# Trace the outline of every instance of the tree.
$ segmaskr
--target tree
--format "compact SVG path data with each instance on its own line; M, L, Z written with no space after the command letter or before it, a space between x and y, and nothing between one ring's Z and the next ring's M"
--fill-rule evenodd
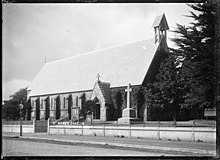
M193 22L187 27L177 24L177 29L173 32L177 34L177 37L172 39L175 43L178 49L172 49L178 59L180 65L181 63L181 68L179 74L180 75L178 81L183 84L182 92L184 93L182 107L190 107L195 109L195 118L202 118L202 111L206 108L210 108L214 106L214 91L216 82L214 73L215 69L214 49L215 33L215 13L214 6L210 5L206 1L205 3L193 4L187 5L200 13L196 14L191 11L188 17L193 18Z
M117 92L116 90L114 95L113 93L113 97L112 97L114 105L116 109L115 110L115 115L116 119L123 117L122 116L122 110L123 100L122 93L121 92L117 90Z
M161 118L170 114L171 115L175 126L176 124L177 113L180 107L179 104L181 101L181 85L178 81L179 77L179 64L176 60L176 56L172 54L172 52L168 53L170 54L165 53L163 54L168 54L167 55L165 59L161 64L159 69L159 73L156 76L156 81L151 85L149 85L150 89L150 93L149 91L151 101L149 102L153 104L153 106L157 108L159 105L161 109L160 112L160 116Z
M143 114L145 114L146 102L145 95L147 92L146 88L142 86L134 86L132 87L131 98L131 103L133 107L134 105L137 111L137 115L136 115L140 120L144 120L145 115Z
M5 102L5 104L3 106L3 118L8 120L13 119L11 120L15 120L19 119L20 115L20 109L19 104L23 104L24 106L22 110L22 118L28 120L26 119L30 119L31 108L30 101L27 101L27 88L23 88L21 89L13 94L14 95L11 95L9 100Z
M85 120L87 115L92 115L93 111L96 106L96 103L95 102L91 100L87 100L82 107L82 109L80 111L80 116L82 116L84 117Z
M206 3L201 4L193 4L187 5L199 13L197 14L191 11L188 17L193 18L193 22L187 27L177 24L177 28L173 31L177 36L171 40L176 44L177 48L171 48L165 59L161 64L155 82L149 85L150 90L149 91L148 97L152 106L160 108L160 114L166 114L169 112L175 122L181 109L193 109L195 113L193 118L202 118L204 108L210 108L214 106L214 90L215 84L214 67L214 29L215 21L214 23L215 16L214 7Z
M4 101L4 104L2 109L2 113L3 119L8 120L14 120L14 121L19 119L20 118L20 114L18 113L20 113L19 108L13 101L9 100L8 101Z

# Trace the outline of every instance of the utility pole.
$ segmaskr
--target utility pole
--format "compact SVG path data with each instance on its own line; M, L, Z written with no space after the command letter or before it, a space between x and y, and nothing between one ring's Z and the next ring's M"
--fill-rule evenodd
M23 106L22 101L19 106L20 110L20 136L22 136L22 112Z

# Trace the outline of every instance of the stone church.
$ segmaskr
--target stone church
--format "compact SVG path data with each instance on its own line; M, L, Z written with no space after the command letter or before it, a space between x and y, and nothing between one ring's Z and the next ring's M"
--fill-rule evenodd
M49 117L55 120L60 119L63 117L67 117L71 120L79 118L79 112L83 105L88 100L92 100L96 102L96 107L93 113L93 119L97 120L106 121L108 120L108 113L107 106L114 107L114 105L111 94L112 90L116 88L125 88L130 82L131 86L145 86L146 84L155 80L155 75L157 74L160 63L164 58L165 52L168 52L167 39L167 31L169 28L164 14L155 18L152 28L145 28L151 30L155 35L153 39L139 41L131 43L98 50L75 56L47 63L41 69L32 82L28 89L28 98L31 102L32 112L31 117L38 120L43 119L47 120ZM146 108L144 112L148 112Z

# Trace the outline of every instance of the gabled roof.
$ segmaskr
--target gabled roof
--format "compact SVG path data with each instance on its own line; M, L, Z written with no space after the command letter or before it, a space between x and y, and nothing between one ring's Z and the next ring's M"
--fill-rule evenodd
M113 103L111 97L110 83L104 82L99 81L101 80L97 80L93 88L93 90L90 96L90 100L92 100L96 102L101 101L100 97L101 98L102 97L103 98L105 103L107 104L111 104Z
M110 83L102 82L100 80L98 84L103 96L105 100L105 103L112 104L113 104L111 96Z
M156 17L153 23L152 27L156 27L161 26L164 30L168 30L169 28L165 15L165 14L161 15L160 15Z
M143 40L132 43L127 44L91 52L84 54L48 63L46 63L34 79L29 88L31 91L29 95L30 96L53 94L69 92L75 92L79 91L92 90L95 83L97 79L96 77L99 72L100 76L101 81L111 82L111 87L116 87L127 86L128 82L132 85L141 85L147 72L158 46L157 44L154 44L154 39L148 40Z

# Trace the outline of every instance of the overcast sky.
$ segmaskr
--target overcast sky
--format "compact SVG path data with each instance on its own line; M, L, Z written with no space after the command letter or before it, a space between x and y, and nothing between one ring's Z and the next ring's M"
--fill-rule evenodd
M169 3L167 4L3 4L3 99L8 99L10 95L22 88L28 86L43 66L46 56L46 61L49 62L95 50L145 39L153 38L153 31L152 24L156 16L165 13L170 29L171 30L175 28L177 23L187 25L192 19L183 16L188 14L191 9L185 4L175 4ZM173 36L169 31L168 36L169 37Z

